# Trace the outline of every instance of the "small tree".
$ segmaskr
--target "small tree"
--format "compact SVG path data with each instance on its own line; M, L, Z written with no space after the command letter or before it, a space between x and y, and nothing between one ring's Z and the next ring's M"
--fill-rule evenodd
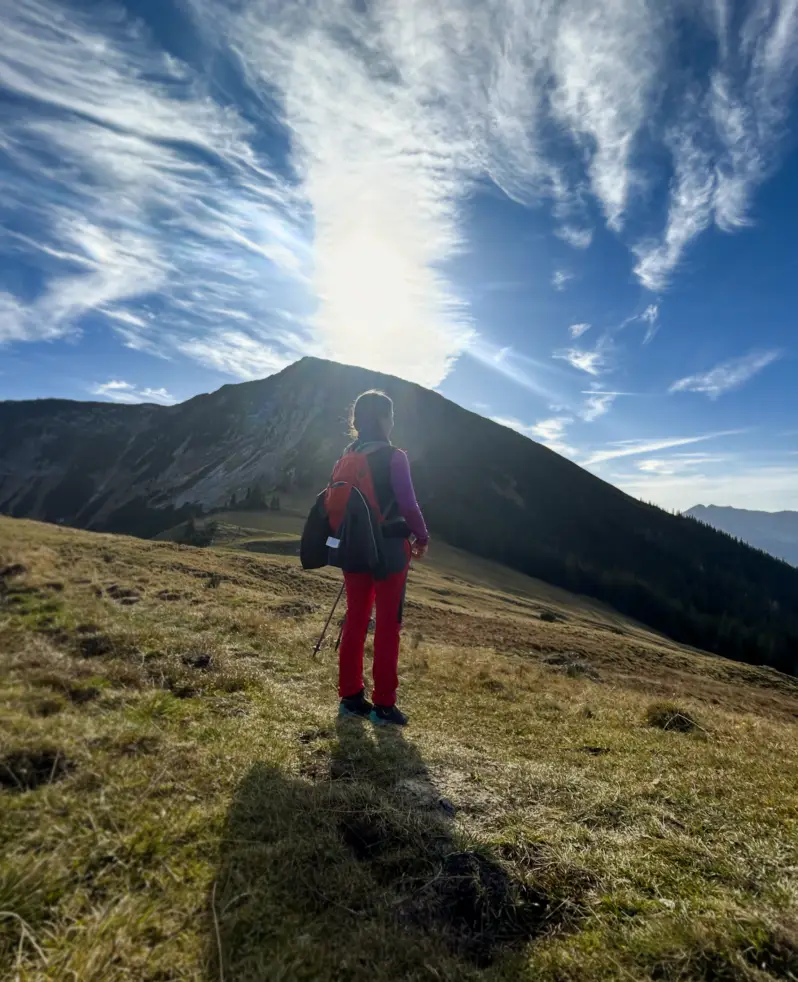
M249 509L267 509L266 497L264 492L260 485L255 485L248 488L244 501L244 506Z
M280 511L281 505L279 496L275 494L272 497L269 506L271 510L276 511Z
M213 521L206 523L202 528L198 527L193 516L186 521L180 541L184 544L191 545L197 547L206 547L212 544L214 534L216 533L218 526L217 522Z

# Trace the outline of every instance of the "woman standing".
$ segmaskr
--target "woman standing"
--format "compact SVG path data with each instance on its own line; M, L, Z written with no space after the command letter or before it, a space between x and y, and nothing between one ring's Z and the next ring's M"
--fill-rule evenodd
M357 398L352 411L352 429L356 439L345 452L365 455L381 517L386 575L378 579L370 572L344 572L347 610L339 652L339 715L367 717L375 724L407 725L408 719L396 706L400 636L407 575L411 557L421 560L427 552L429 535L414 492L407 455L389 443L394 424L393 404L387 394L370 390ZM373 704L366 699L363 672L364 647L375 599L376 603L373 673Z

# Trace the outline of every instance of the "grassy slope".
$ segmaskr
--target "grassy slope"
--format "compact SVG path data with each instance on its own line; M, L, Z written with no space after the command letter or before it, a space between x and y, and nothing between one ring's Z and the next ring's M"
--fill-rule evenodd
M631 622L600 602L588 597L578 596L494 562L465 552L436 539L431 553L423 568L441 576L432 578L428 599L436 600L434 594L451 597L443 603L453 605L451 595L455 593L469 604L468 592L462 590L464 578L470 586L482 588L480 599L483 612L486 599L492 594L498 594L500 607L525 605L519 601L531 601L528 610L549 610L560 613L567 611L570 617L591 626L597 624L623 626L626 633L633 633ZM212 521L217 527L213 543L265 554L298 554L299 542L307 511L285 508L280 512L251 510L218 512L198 522L198 527ZM185 531L183 523L156 536L160 541L178 541ZM651 637L651 629L640 626L640 636ZM453 592L450 588L453 576L460 584L459 589Z
M118 538L1 519L0 566L20 562L26 571L3 577L0 592L0 699L4 721L0 759L0 974L27 980L129 980L504 979L759 980L798 977L798 937L793 914L798 900L798 682L771 673L689 652L589 606L557 604L566 621L543 623L537 613L553 603L514 583L501 593L483 569L467 580L465 567L414 571L402 668L402 703L413 719L405 734L349 722L335 727L334 653L312 662L308 653L338 583L333 573L302 574L292 559ZM646 724L651 702L669 696L701 725L688 734Z

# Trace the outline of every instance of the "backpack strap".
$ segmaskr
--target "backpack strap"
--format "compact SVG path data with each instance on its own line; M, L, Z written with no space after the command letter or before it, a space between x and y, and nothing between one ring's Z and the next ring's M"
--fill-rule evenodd
M356 452L361 453L368 456L389 447L392 451L396 449L389 441L373 441L368 443L364 443ZM386 516L390 514L391 509L397 504L395 495L391 486L391 496L388 498L386 506L381 512L380 517L381 524L384 523Z

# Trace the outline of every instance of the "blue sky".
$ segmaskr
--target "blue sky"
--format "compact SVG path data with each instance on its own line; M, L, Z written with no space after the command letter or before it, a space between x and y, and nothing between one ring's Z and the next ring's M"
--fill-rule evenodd
M700 502L773 509L798 507L798 407L796 341L798 178L795 85L798 68L798 2L703 0L305 0L130 0L125 3L16 0L0 10L0 398L56 397L172 403L232 381L266 376L307 353L331 357L410 378L547 444L632 494L679 510Z

